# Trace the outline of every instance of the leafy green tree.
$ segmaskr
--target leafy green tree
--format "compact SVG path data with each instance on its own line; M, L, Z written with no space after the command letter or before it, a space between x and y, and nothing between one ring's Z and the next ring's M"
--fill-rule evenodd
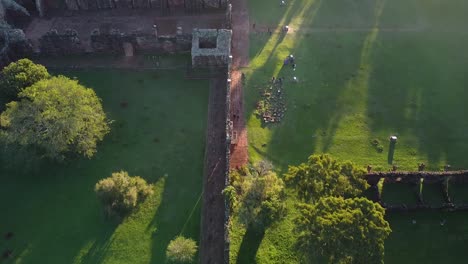
M251 227L258 229L264 228L270 224L284 216L286 212L286 208L284 204L285 193L284 192L284 182L273 172L271 163L266 161L262 161L249 168L245 167L230 173L230 186L226 187L223 192L229 202L234 214L238 215L239 220L244 226Z
M317 259L319 263L351 263L355 264L370 263L383 263L384 255L384 242L391 232L389 224L384 218L385 210L379 204L371 202L365 198L357 198L345 199L342 197L326 197L319 200L314 205L306 204L299 205L300 215L296 220L298 236L298 244L303 252L311 253L311 257Z
M189 263L193 262L195 255L197 251L197 246L195 241L191 239L180 236L178 236L170 242L166 251L166 256L169 261L175 263Z
M240 222L246 226L251 226L255 228L260 228L265 227L283 216L285 212L284 197L284 183L275 173L271 172L263 176L249 176L244 179L241 192L239 209L238 213Z
M28 87L41 80L51 78L47 70L44 66L34 63L28 59L21 59L16 62L12 62L2 70L2 74L0 80L0 95L4 98L8 100L15 100L19 92L21 92L24 88Z
M119 216L123 216L135 208L141 202L153 193L153 186L137 175L132 177L126 171L114 172L111 177L99 181L95 186L95 191L98 198L104 206L107 215L111 216L115 215Z
M306 201L314 201L322 197L333 196L341 196L346 198L353 197L360 195L363 191L369 187L364 177L366 173L364 169L358 168L352 163L348 161L344 162L340 162L325 154L323 155L311 155L306 163L303 163L297 166L290 166L285 176L286 183L293 185L298 192L300 198Z
M90 158L96 153L97 143L110 131L108 121L101 105L101 101L92 89L86 88L75 81L62 76L44 79L18 93L21 101L14 101L7 104L7 109L0 115L0 125L5 131L7 142L16 143L22 146L34 146L46 157L59 160L64 159L66 153L74 153Z

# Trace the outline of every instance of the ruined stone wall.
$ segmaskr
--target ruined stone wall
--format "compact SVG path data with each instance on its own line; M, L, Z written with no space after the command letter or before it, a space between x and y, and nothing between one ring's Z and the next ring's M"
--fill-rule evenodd
M60 35L56 30L49 31L47 34L40 38L39 43L40 43L41 53L51 55L70 55L84 53L85 50L80 40L76 31L70 29Z
M228 65L229 61L229 57L231 54L231 43L232 31L225 29L193 29L192 48L192 67L207 67L211 66L218 67L224 67ZM213 41L214 47L207 48L200 45L204 40Z
M124 44L127 45L131 44L133 48L136 52L147 53L147 52L163 54L182 53L188 53L191 49L192 38L191 34L182 34L157 36L153 34L134 32L127 34L114 29L107 32L101 32L97 29L90 33L90 37L85 37L86 41L82 41L76 31L69 29L62 33L53 30L39 39L39 53L42 55L65 55L89 53L124 54Z
M218 9L226 8L228 4L228 0L202 0L202 4L205 8L209 8Z
M68 10L96 10L103 9L126 8L132 8L130 9L139 8L159 8L161 4L161 0L101 0L64 0Z
M179 8L186 8L201 7L205 9L223 9L228 6L229 0L166 0L99 0L64 0L67 10L94 10L103 9L126 8L136 9L137 8L158 8L162 7Z

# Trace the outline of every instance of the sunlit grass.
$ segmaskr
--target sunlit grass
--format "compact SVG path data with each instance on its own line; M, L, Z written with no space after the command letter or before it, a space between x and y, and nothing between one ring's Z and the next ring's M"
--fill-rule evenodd
M250 67L244 70L247 79L245 96L249 142L249 153L252 163L262 159L270 159L280 174L286 170L288 164L297 164L305 160L309 154L327 152L340 159L351 160L360 166L372 165L376 170L389 171L392 162L402 170L417 170L417 163L424 162L428 169L438 170L449 162L453 168L467 168L468 162L464 157L468 150L467 121L468 109L462 99L468 95L465 88L467 83L462 71L468 66L468 61L465 55L468 44L468 33L460 28L467 20L461 13L468 11L468 3L460 0L453 0L435 3L419 0L373 1L334 0L322 1L313 0L291 1L284 8L267 1L249 1L250 20L279 29L287 23L293 30L285 35L278 33L270 35L252 30L250 35L251 55ZM448 263L456 263L460 256L456 242L468 236L464 231L462 217L458 215L449 216L453 220L446 237L440 229L433 234L426 228L416 228L411 223L411 216L388 215L394 232L386 243L386 263L439 263L442 258ZM235 221L231 241L231 260L238 263L301 263L294 248L295 239L292 219L296 213L294 204L298 201L291 195L288 201L289 217L269 229L262 235L248 237ZM260 99L259 91L267 85L272 76L285 78L284 91L288 108L284 119L277 125L265 125L253 114L256 102ZM394 189L387 185L386 197L413 204L416 198L411 191ZM413 216L427 226L438 226L442 214L428 213ZM283 58L293 53L298 64L295 72L289 67L283 67ZM398 135L398 141L394 153L389 150L389 135ZM440 204L436 190L428 188L427 198ZM418 239L444 241L436 247L434 243L416 243ZM377 139L383 147L381 154L371 143ZM458 199L463 199L462 190L452 188ZM411 247L400 241L406 236L413 242ZM292 76L297 76L299 83L291 83ZM454 237L455 232L461 232L459 238ZM442 256L434 257L436 249Z
M202 190L203 160L209 83L205 81L184 80L182 71L146 71L136 72L105 70L89 71L68 71L62 73L71 77L76 76L80 82L95 89L109 118L113 120L111 132L99 146L97 155L90 160L84 159L71 160L63 164L54 164L36 161L28 155L20 156L13 152L0 154L0 160L2 185L0 183L0 210L3 214L0 220L0 235L12 231L15 236L10 240L0 242L0 253L7 248L13 250L14 259L8 263L45 263L49 264L80 263L165 263L165 249L170 241L179 234L198 241L200 232L200 204L198 200ZM127 170L130 175L139 175L155 185L153 195L121 222L106 218L93 190L96 182L120 170Z

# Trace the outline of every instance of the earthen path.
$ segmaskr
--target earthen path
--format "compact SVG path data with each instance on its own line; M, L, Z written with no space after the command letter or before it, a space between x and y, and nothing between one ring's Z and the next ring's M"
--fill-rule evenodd
M233 144L231 148L230 168L236 168L245 165L248 161L248 142L243 101L243 85L241 68L249 66L249 18L246 0L238 0L233 2L232 19L233 37L232 42L233 68L231 74L231 114L230 118L233 122Z

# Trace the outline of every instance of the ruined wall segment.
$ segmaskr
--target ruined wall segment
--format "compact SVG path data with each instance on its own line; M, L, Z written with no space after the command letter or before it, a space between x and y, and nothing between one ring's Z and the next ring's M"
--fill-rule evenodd
M192 35L193 35L192 42L192 67L227 67L230 60L229 56L231 55L231 45L232 31L225 29L194 29Z

